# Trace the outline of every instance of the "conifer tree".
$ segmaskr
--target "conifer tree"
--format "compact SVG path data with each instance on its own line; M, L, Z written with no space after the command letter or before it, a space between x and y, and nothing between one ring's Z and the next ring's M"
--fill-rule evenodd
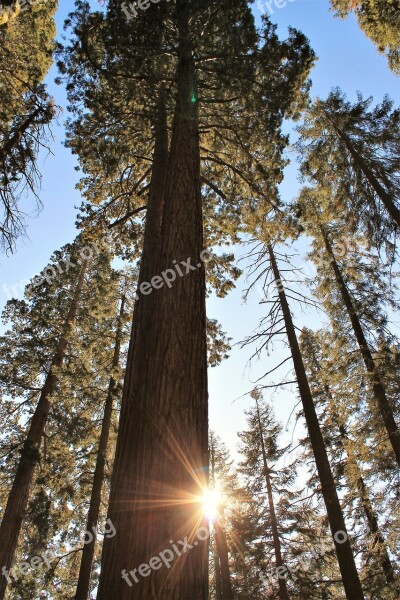
M386 542L380 529L378 516L372 502L366 481L359 462L355 447L356 442L351 438L349 430L351 426L346 415L345 410L340 401L334 394L328 382L331 378L329 371L325 371L321 359L324 360L322 344L323 332L314 333L307 329L303 329L301 339L301 347L314 397L320 406L320 417L327 430L326 438L331 446L335 435L339 434L338 446L345 452L344 464L338 469L346 474L350 493L359 499L371 539L369 550L369 572L373 580L374 572L371 568L371 560L378 559L386 582L378 575L376 589L386 584L390 587L394 581L394 568L390 558ZM346 412L352 412L349 406ZM321 407L321 396L323 403ZM332 431L333 426L336 431Z
M1 355L6 365L2 377L2 386L12 405L17 399L17 408L11 409L11 414L19 411L29 401L30 411L28 432L21 441L20 459L16 461L15 472L2 519L1 530L2 539L1 552L1 563L9 573L12 566L22 522L28 505L34 475L41 457L41 448L48 418L68 353L69 344L75 332L84 300L88 316L93 311L98 313L98 299L94 297L88 302L91 293L90 286L96 282L100 294L101 286L110 285L110 273L107 267L108 255L96 255L96 250L85 245L83 238L79 238L73 245L68 245L55 253L50 264L44 271L43 276L34 279L26 292L26 301L11 301L5 311L5 319L11 319L13 327L2 339L2 344L7 350ZM5 592L7 581L3 571L0 587L2 599ZM27 399L18 405L18 397L26 395ZM103 266L103 274L95 273ZM14 345L10 347L10 340L14 340ZM39 398L35 402L35 397L39 392Z
M387 395L384 380L375 359L362 322L362 318L369 321L370 325L376 328L378 336L384 331L385 320L378 303L388 295L385 289L384 294L375 295L375 303L373 299L374 289L369 289L366 295L364 280L358 283L360 276L360 269L364 266L359 262L354 270L348 269L346 274L336 258L334 248L334 241L340 242L341 238L332 241L332 235L339 235L343 230L341 218L329 229L324 223L326 216L318 200L326 198L330 194L322 186L314 189L304 188L297 206L299 210L299 214L303 214L303 222L308 231L315 235L315 242L319 260L322 249L327 260L320 262L319 273L323 280L319 288L323 302L330 302L329 297L336 292L340 300L340 306L344 307L366 369L370 377L375 403L378 408L397 462L400 466L400 433L394 414L394 410L390 399ZM332 291L331 282L327 280L327 266L332 271L336 289ZM354 294L349 286L353 283ZM343 262L346 266L348 255Z
M47 127L56 115L55 103L48 95L42 82L52 62L53 40L55 33L54 13L57 7L57 1L49 0L45 5L33 6L27 11L20 11L21 6L19 2L10 3L11 7L5 7L0 22L0 57L2 68L0 74L0 83L2 91L0 102L0 246L7 251L13 251L17 237L23 232L25 227L24 216L19 206L22 195L27 191L31 193L39 207L38 187L40 175L37 165L38 154L42 147L46 147L48 140Z
M278 459L277 438L279 431L279 426L272 427L273 416L268 406L261 405L261 393L256 389L250 394L255 403L255 409L248 413L249 431L240 434L240 438L246 445L246 461L241 464L242 472L248 476L255 477L257 472L257 489L261 485L266 491L268 502L269 517L274 550L276 569L284 566L279 529L275 506L272 482L272 472L275 466L268 464ZM287 600L289 596L285 578L278 577L279 598ZM260 484L260 475L265 481ZM265 425L268 431L264 431Z
M201 498L208 480L192 473L203 473L207 462L207 412L205 342L205 273L201 261L204 244L201 188L203 179L215 197L227 197L219 184L225 179L231 192L274 185L275 180L263 184L271 162L280 173L279 130L283 114L293 114L304 98L304 79L314 58L301 34L292 31L288 42L280 43L267 22L258 38L247 2L178 2L174 5L153 5L139 18L127 22L118 2L110 2L106 17L85 13L86 3L81 4L85 18L73 15L76 37L72 50L71 99L86 102L87 113L76 103L78 114L72 142L83 160L91 178L98 166L86 158L101 155L86 152L82 132L111 122L114 139L112 151L104 155L111 185L121 182L119 194L128 202L123 211L115 201L118 194L108 194L119 219L142 207L136 193L147 187L146 219L139 287L156 278L180 261L193 260L199 267L170 285L140 296L136 310L137 325L133 330L124 393L109 512L118 532L115 539L105 541L98 598L158 597L161 592L165 598L205 598L207 591L207 555L203 546L185 554L170 572L160 568L131 587L121 576L149 560L181 532L191 540L195 523L199 523ZM247 145L257 130L251 123L271 132L276 151L259 155L260 175L255 184L248 175L255 160ZM225 150L214 131L222 130L220 116L239 156L234 165L223 158ZM121 100L115 102L115 118L108 119L113 80L118 81L120 97L129 94L124 116ZM103 176L91 195L104 203L105 180ZM122 170L115 158L115 147L123 149ZM141 167L150 153L151 172ZM129 115L130 127L121 131L123 118ZM171 495L181 499L181 505L171 506ZM275 82L266 73L277 73L278 64L281 71ZM94 31L94 44L88 44L88 32ZM248 106L248 119L243 118L243 105ZM129 134L130 145L119 145ZM201 156L208 168L200 169ZM136 173L131 166L138 156ZM123 73L129 73L125 87ZM205 141L200 146L199 132Z
M118 391L118 379L115 373L119 371L121 348L121 344L123 341L123 328L126 317L125 312L125 307L127 290L125 289L122 294L120 304L120 308L116 330L114 350L111 369L112 369L105 403L100 436L98 446L96 462L93 478L93 483L90 500L90 504L87 519L86 531L90 532L94 529L98 529L102 491L105 474L105 469L112 418L113 406L116 394ZM92 568L96 542L96 538L94 535L93 539L83 547L79 574L75 598L77 600L87 600L90 592L90 585Z
M317 99L305 116L304 124L299 127L300 137L298 144L301 155L301 172L312 184L330 189L325 201L326 219L335 219L338 213L345 215L350 228L354 231L362 231L373 246L380 248L394 243L394 236L400 225L400 210L398 205L399 191L399 155L398 144L400 120L399 110L393 108L393 102L386 96L381 104L371 108L372 98L364 99L360 94L355 103L350 103L339 89L334 89L325 101Z
M340 17L347 17L353 10L361 28L364 32L375 44L379 52L383 54L387 57L389 65L393 72L400 75L400 5L398 0L331 0L332 6Z
M321 487L321 492L325 505L332 537L334 541L336 553L346 597L352 599L364 597L347 531L343 514L322 433L306 373L290 309L281 275L272 246L270 244L260 253L259 260L263 265L262 276L268 279L268 274L272 275L272 283L276 284L277 294L272 303L272 307L269 315L270 325L258 335L268 343L276 334L287 335L306 424Z

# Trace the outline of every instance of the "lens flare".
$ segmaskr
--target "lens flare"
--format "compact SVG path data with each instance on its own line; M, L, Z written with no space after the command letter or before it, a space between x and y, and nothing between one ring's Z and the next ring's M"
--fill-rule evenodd
M202 501L204 515L209 522L214 522L218 518L220 511L222 500L221 494L218 490L212 489L208 489L204 494Z

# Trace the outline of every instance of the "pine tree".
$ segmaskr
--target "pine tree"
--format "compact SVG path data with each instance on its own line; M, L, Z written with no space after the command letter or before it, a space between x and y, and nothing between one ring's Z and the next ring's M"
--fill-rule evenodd
M90 112L76 121L75 134L108 122L110 102L113 77L121 83L121 66L128 67L129 79L119 92L121 98L129 92L128 111L135 118L121 136L121 100L115 101L115 118L112 122L113 149L104 155L110 186L104 184L104 176L89 195L99 204L104 201L104 190L121 180L119 191L130 205L116 204L117 193L110 194L117 219L140 208L136 192L149 185L139 288L184 259L198 261L204 248L201 185L205 178L214 196L227 196L218 184L225 178L229 192L268 186L264 176L272 162L279 172L280 153L259 155L260 173L256 184L247 175L256 159L246 146L257 130L248 123L258 123L263 130L278 131L284 114L292 114L304 98L304 80L313 57L302 35L292 31L290 41L280 44L268 23L258 39L246 2L180 2L174 7L165 4L150 7L142 17L126 24L118 3L110 3L106 20L99 15L73 16L77 37L72 52L77 69L71 75L71 98L83 98ZM206 553L203 547L185 555L171 573L160 568L130 588L121 575L151 559L180 531L191 532L199 517L193 498L201 497L208 480L192 473L202 473L207 463L207 418L205 338L205 274L202 266L174 283L173 289L153 290L150 295L141 294L136 311L137 325L133 330L124 393L109 513L117 529L117 538L105 541L98 597L157 597L161 592L165 598L204 598L207 592ZM222 130L219 117L224 119L228 133L240 128L241 140L229 133L239 156L234 165L223 159L225 150L213 130ZM91 157L101 155L86 151L81 135L73 143L90 175L100 167ZM123 178L115 156L115 148L123 148ZM150 148L151 173L141 167ZM125 140L128 131L131 140L129 146L114 145L117 138ZM267 77L278 65L283 67L276 81ZM171 494L183 499L181 505L171 507ZM94 28L94 43L88 47L89 24ZM282 140L278 134L272 136L276 150ZM129 167L138 156L138 173ZM204 136L205 149L200 147L199 132ZM248 120L244 119L243 104L248 107ZM200 156L209 168L200 169ZM167 83L169 76L177 80L173 86ZM225 170L232 176L233 184L225 177ZM254 81L249 101L249 82ZM126 44L132 36L136 44ZM168 140L168 126L173 132ZM127 181L126 172L134 175Z
M47 95L43 80L52 63L53 41L55 34L54 14L58 3L51 0L44 6L31 7L29 11L20 11L21 3L11 3L11 8L4 8L3 23L0 27L0 59L2 66L0 77L2 93L0 104L0 246L7 251L13 251L17 237L25 228L24 215L19 206L22 194L27 190L31 192L39 207L38 190L40 175L37 165L37 159L40 149L47 146L48 136L46 130L56 113L54 101ZM14 18L8 18L12 14Z
M105 474L105 466L111 427L112 423L112 416L114 400L118 389L118 381L114 372L118 371L120 363L121 345L123 338L123 328L125 317L125 307L127 290L125 289L122 294L116 332L114 350L112 362L112 371L106 398L100 436L98 446L95 470L93 477L93 484L91 493L89 510L87 520L86 531L90 532L94 529L98 529L102 491ZM89 596L92 566L95 552L96 539L93 535L93 539L83 547L75 600L87 600Z
M315 185L330 189L326 203L326 220L335 219L339 213L345 215L350 228L354 231L362 231L373 246L380 248L395 242L394 235L400 225L400 210L398 205L399 189L399 157L398 144L400 117L399 111L393 108L393 103L387 96L381 104L371 109L372 98L364 99L360 95L354 104L348 101L339 89L334 89L325 101L317 99L305 116L304 124L299 127L300 137L298 144L302 162L301 173Z
M103 268L107 265L108 255L95 256L94 248L85 246L83 238L78 238L76 242L55 253L52 261L41 276L33 281L26 291L26 301L11 301L5 311L4 318L12 320L13 328L1 341L7 350L3 354L3 359L7 364L1 380L6 392L11 398L6 407L10 404L10 413L19 413L28 401L32 410L28 433L21 441L20 459L16 461L15 470L1 525L2 538L8 541L1 546L1 561L8 572L12 566L22 522L28 505L34 475L41 457L41 448L48 418L66 360L69 345L80 317L81 303L89 294L88 285L98 283L104 286L103 277L110 274ZM87 311L99 311L94 297L86 306ZM27 399L16 408L11 408L20 395L26 395ZM0 585L1 595L3 599L7 582L4 575ZM96 275L96 269L102 266L104 271L103 275ZM58 306L48 300L52 297L58 300ZM36 406L32 405L38 392L39 396ZM11 443L11 450L15 452L15 446ZM15 344L10 346L10 339Z
M360 26L365 33L375 44L379 52L386 56L390 67L396 74L400 74L400 46L399 42L400 20L400 5L398 0L331 0L332 5L340 17L345 17L349 15L351 11L354 11Z
M263 275L270 273L277 288L277 295L272 302L272 307L269 315L271 326L258 335L268 342L278 333L287 335L306 423L309 437L317 470L332 536L334 543L346 597L351 599L364 597L348 535L325 445L304 365L298 341L296 332L281 275L272 246L269 244L260 254L259 261L263 262ZM267 267L264 263L266 258ZM282 330L282 321L284 326Z
M336 293L340 300L340 306L344 307L360 352L363 361L370 378L376 406L378 408L394 453L397 463L400 464L400 433L394 415L393 405L387 395L383 377L375 360L362 320L367 321L376 329L378 336L382 336L385 328L385 318L378 304L389 296L384 288L383 294L375 292L373 287L367 290L363 289L366 285L362 279L359 284L360 274L360 269L366 269L360 260L352 269L348 268L346 274L336 258L333 245L342 241L340 237L332 240L332 234L339 237L343 230L342 222L340 218L330 229L324 223L326 215L320 203L320 199L326 198L329 193L323 188L307 189L303 190L298 204L299 214L303 214L303 222L308 231L315 235L315 243L318 248L318 261L323 250L326 260L320 263L320 272L323 278L322 287L318 290L322 293L323 301L329 302L329 296ZM327 266L333 274L336 290L331 289L326 276ZM326 286L327 282L330 290L328 297ZM349 287L352 282L355 293ZM347 256L343 264L349 261ZM375 294L375 302L372 300Z
M261 399L261 394L257 389L250 394L255 403L255 410L249 413L248 418L250 430L239 435L246 446L246 461L241 464L242 472L253 478L257 472L257 487L262 486L266 491L268 502L269 517L274 550L276 569L284 566L278 520L276 514L272 482L272 473L275 467L269 463L278 459L277 438L280 430L278 426L272 427L273 417L267 404L260 407ZM286 600L289 596L285 578L278 577L279 597ZM260 475L266 481L260 482Z
M339 467L340 472L344 471L348 484L350 494L355 495L361 505L364 519L367 524L371 542L370 546L367 550L369 567L368 571L371 579L376 578L375 590L386 584L371 568L371 561L378 560L386 581L389 586L394 582L394 568L390 558L386 542L380 529L378 515L373 505L365 478L355 449L357 443L350 434L351 424L346 412L351 413L351 407L343 407L339 399L333 392L328 382L331 378L330 369L325 371L321 359L324 360L322 344L319 340L323 339L323 332L314 333L307 329L303 329L301 339L301 347L313 393L319 404L324 403L320 407L320 418L323 422L327 432L326 437L329 441L330 449L332 454L332 440L339 434L338 446L345 456Z

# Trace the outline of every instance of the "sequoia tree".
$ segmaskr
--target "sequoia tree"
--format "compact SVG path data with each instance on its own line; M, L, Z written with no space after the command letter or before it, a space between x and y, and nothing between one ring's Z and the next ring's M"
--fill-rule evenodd
M166 4L152 5L137 18L127 21L118 2L110 2L106 16L89 14L86 3L81 3L83 18L77 12L72 17L76 37L67 54L73 61L61 66L70 77L70 94L77 113L71 128L71 144L88 176L81 182L87 196L100 210L89 208L82 225L91 227L90 217L107 217L107 207L124 222L136 215L146 198L146 219L135 322L129 352L109 510L118 535L105 542L98 598L175 598L205 598L207 594L207 555L204 543L182 554L169 569L154 569L151 576L136 577L137 568L168 547L172 539L188 537L189 545L202 521L201 499L207 487L207 422L205 284L203 226L202 183L206 199L212 198L216 228L206 218L205 229L212 244L226 234L221 224L225 215L234 214L245 201L251 202L254 189L273 189L283 167L280 153L284 140L279 131L283 115L294 115L304 99L305 79L314 57L302 35L292 30L289 41L280 43L268 21L258 35L246 1L227 2L178 0L175 6ZM94 133L109 128L111 135L105 142L105 153L86 152L103 137ZM261 145L260 131L270 132L271 144L267 149ZM94 178L102 159L110 176ZM226 144L235 149L235 161L226 158ZM112 106L111 97L117 89L120 97ZM127 94L127 105L120 101ZM258 176L249 176L256 168Z

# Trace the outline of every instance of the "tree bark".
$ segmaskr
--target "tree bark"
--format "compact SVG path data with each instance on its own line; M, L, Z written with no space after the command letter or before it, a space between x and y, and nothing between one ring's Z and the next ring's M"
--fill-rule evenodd
M51 406L51 396L55 392L59 379L58 372L62 368L71 332L75 322L80 298L84 282L84 278L87 267L87 261L84 261L80 272L69 311L49 371L42 389L36 409L32 418L28 434L24 444L14 480L8 499L0 529L0 569L5 567L7 571L11 569L14 559L22 523L27 507L35 468L38 462L40 448ZM0 600L3 600L7 585L7 580L4 573L0 578Z
M214 564L216 568L216 591L218 600L233 600L233 595L229 562L228 549L224 524L224 515L223 506L218 506L218 514L214 522L215 543L216 547ZM216 490L215 473L214 447L213 440L211 437L210 457L211 479L211 489Z
M109 436L112 418L113 403L117 388L118 382L111 375L109 383L108 391L105 404L95 469L94 473L90 503L88 514L86 531L89 532L97 531L101 502L101 497L107 454ZM87 600L90 592L90 584L93 561L97 536L93 535L90 543L85 543L83 547L76 593L75 600ZM125 296L122 295L115 342L114 351L111 368L113 373L119 367L122 330L125 306Z
M323 227L320 228L326 251L329 257L334 273L337 285L348 314L366 369L370 376L373 388L373 395L383 420L397 462L400 466L400 433L396 423L390 403L386 395L385 387L372 355L350 294L348 290L341 272L336 260L332 247L327 234Z
M222 600L233 600L233 594L231 582L231 576L230 571L228 550L225 529L223 523L224 517L222 509L220 514L216 519L214 524L215 532L215 538L217 550L217 553L219 557L220 569Z
M272 533L276 565L277 568L284 566L282 555L280 537L279 538L278 524L275 510L272 487L264 440L264 435L260 415L257 397L255 400L256 404L258 425L259 425L260 442L261 446L264 470L267 491ZM281 577L278 577L279 591L279 596L280 600L289 600L289 597L285 579Z
M201 499L207 487L208 451L207 365L206 350L205 271L199 260L203 247L199 141L197 103L192 101L196 86L193 50L189 34L189 7L186 1L178 0L176 8L180 41L177 77L177 98L168 163L163 159L153 171L150 191L151 203L160 202L164 205L159 247L146 235L140 278L140 285L189 258L197 269L177 277L169 286L153 287L150 293L141 293L136 307L123 394L119 433L111 489L109 515L118 533L104 543L98 600L160 600L205 600L208 596L208 544L196 538L196 531L204 522ZM138 571L140 565L158 564L156 558L167 550L173 555L170 565L142 567L142 576ZM192 548L179 545L186 537ZM180 546L181 555L174 551L172 544ZM155 209L149 204L149 213Z
M322 434L309 385L290 310L285 291L282 284L279 270L272 247L268 244L268 250L273 273L276 284L290 348L309 436L321 485L321 491L325 504L330 527L335 547L345 593L348 600L365 600L357 570L335 484Z
M216 600L222 600L221 574L221 570L220 565L218 553L216 549L214 551L214 568L215 572Z

